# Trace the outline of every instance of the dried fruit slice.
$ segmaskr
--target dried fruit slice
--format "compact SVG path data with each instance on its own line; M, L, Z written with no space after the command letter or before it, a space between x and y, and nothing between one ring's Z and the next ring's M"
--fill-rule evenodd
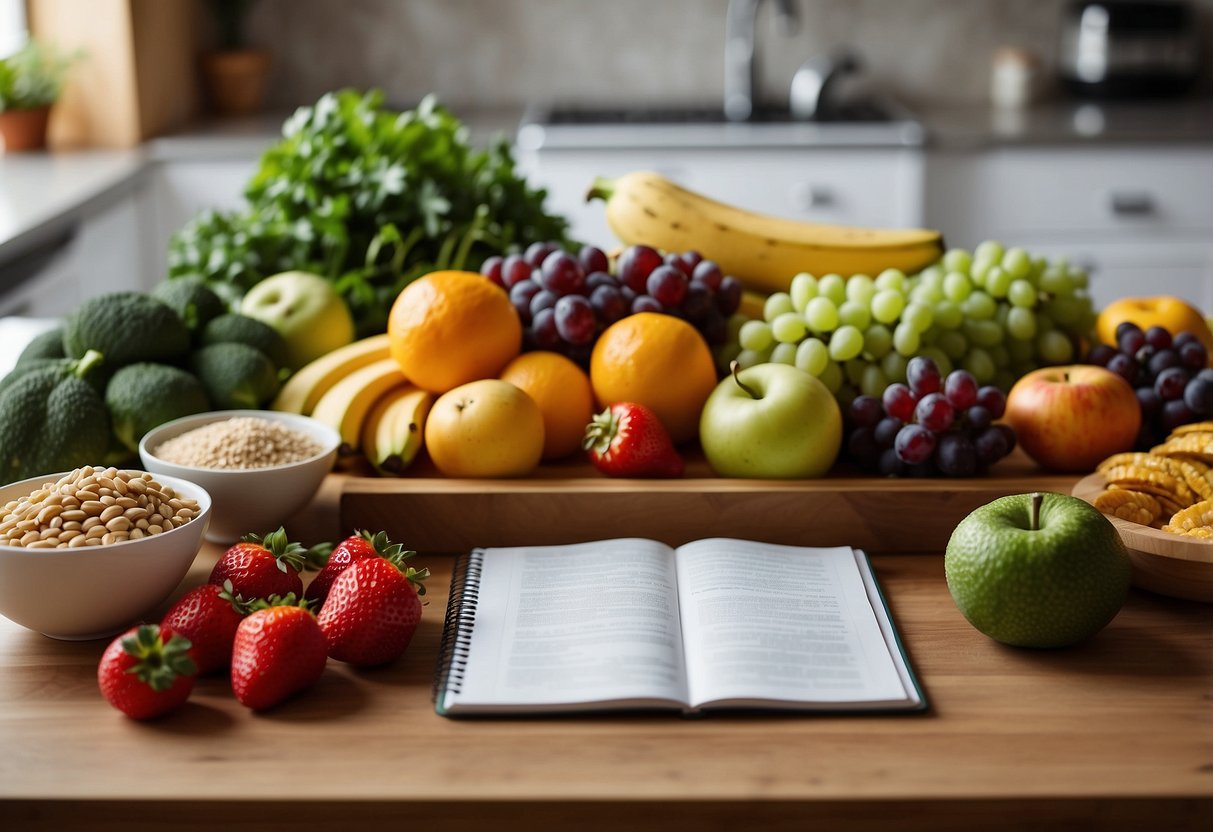
M1151 449L1150 454L1167 457L1177 455L1182 455L1194 457L1208 464L1213 464L1213 436L1202 433L1176 437L1169 440L1165 443Z
M1131 452L1113 455L1100 464L1098 471L1102 473L1119 466L1135 466L1163 471L1181 480L1194 494L1202 499L1213 499L1213 485L1204 477L1204 472L1189 463L1186 459L1178 457L1165 457L1143 452ZM1206 472L1209 466L1203 466Z
M1197 527L1213 525L1213 501L1207 500L1195 504L1176 513L1171 519L1169 525L1182 533Z
M1213 434L1213 421L1205 421L1182 425L1176 428L1171 432L1170 437L1181 436L1194 433L1206 433Z
M1141 491L1169 498L1183 506L1191 505L1196 499L1190 487L1178 477L1166 471L1135 465L1117 465L1105 470L1104 475L1109 485L1119 485L1128 490Z
M1128 521L1150 526L1163 512L1163 508L1156 499L1147 493L1117 489L1104 491L1095 498L1093 505L1100 511Z

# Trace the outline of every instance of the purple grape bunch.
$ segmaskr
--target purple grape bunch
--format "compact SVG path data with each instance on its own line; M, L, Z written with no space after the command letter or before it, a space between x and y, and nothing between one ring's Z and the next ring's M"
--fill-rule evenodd
M1213 416L1213 370L1208 367L1208 352L1196 335L1186 330L1173 335L1162 326L1152 326L1144 330L1135 323L1125 321L1116 328L1116 347L1102 344L1095 346L1087 356L1087 363L1103 367L1122 377L1134 388L1142 412L1142 424L1136 447L1144 451L1162 442L1174 428Z
M964 370L954 370L944 379L933 359L917 355L907 365L907 382L888 385L880 398L864 394L855 398L846 410L848 430L845 454L863 470L889 476L928 477L932 476L965 477L978 476L1013 450L1017 441L1011 426L996 422L1005 412L1006 396L997 386L979 386L973 375Z
M558 351L587 368L593 345L602 330L626 316L642 312L666 313L686 320L698 330L710 346L718 346L728 339L727 318L739 309L743 287L737 278L724 275L717 264L696 252L661 254L650 246L634 245L621 251L613 274L608 256L595 246L584 246L574 255L552 242L536 242L522 253L487 258L480 273L507 291L524 327L524 349Z

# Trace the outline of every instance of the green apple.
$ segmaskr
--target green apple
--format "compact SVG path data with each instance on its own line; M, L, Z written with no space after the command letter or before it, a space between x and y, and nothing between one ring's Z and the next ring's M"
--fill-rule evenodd
M1021 647L1061 647L1081 642L1101 630L1122 607L1130 582L1130 563L1127 551L1112 523L1090 504L1070 496L1052 493L1006 496L974 510L953 531L943 560L948 587L959 609L974 627L997 641Z
M810 374L789 365L772 363L760 364L739 371L733 361L732 374L719 383L707 399L700 417L700 440L707 460L717 474L730 477L791 479L822 476L830 469L840 449L842 434L842 417L837 403L827 387Z
M329 281L319 275L293 270L272 276L255 285L243 298L240 308L241 314L261 321L276 330L286 342L285 352L289 367L294 370L354 340L354 325L348 307Z

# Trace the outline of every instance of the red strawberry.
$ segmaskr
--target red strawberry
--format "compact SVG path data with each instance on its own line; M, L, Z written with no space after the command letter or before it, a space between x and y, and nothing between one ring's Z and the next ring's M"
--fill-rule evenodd
M350 566L359 561L375 557L385 557L402 551L402 546L392 543L385 532L379 532L373 535L369 531L361 530L336 545L332 550L325 564L308 585L304 597L320 606L324 603L335 579Z
M241 621L233 642L231 664L231 685L236 698L241 704L256 710L270 708L315 683L323 672L327 658L327 641L305 600L297 605L293 595L282 598L275 597Z
M586 429L583 445L595 466L605 475L622 477L680 477L684 471L684 462L675 449L667 431L653 411L644 405L630 402L619 402L611 405L600 414L595 415Z
M111 705L133 719L150 719L174 710L185 702L194 687L196 675L196 666L189 652L191 645L188 639L154 624L134 627L117 637L105 650L100 660L97 675L102 694Z
M211 584L200 586L185 594L166 614L161 622L161 626L188 638L192 644L192 654L200 676L229 665L233 640L239 623L252 609L242 596L233 593L232 583L228 579L222 587Z
M418 596L426 591L422 582L429 577L428 569L417 570L405 564L405 560L417 553L397 551L384 557L363 559L343 571L334 582L317 619L327 640L329 654L332 658L355 665L366 666L383 664L399 658L407 648L420 620L422 604Z
M283 528L261 537L254 534L247 535L227 550L213 568L208 583L221 586L230 579L235 592L247 599L259 599L294 594L297 598L302 596L303 586L299 573L305 564L306 552L299 544L289 542Z

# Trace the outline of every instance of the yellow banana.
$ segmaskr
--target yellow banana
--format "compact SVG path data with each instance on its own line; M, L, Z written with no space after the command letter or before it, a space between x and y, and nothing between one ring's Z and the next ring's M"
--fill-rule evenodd
M632 172L614 180L597 179L586 197L606 200L606 221L624 244L644 244L669 252L697 251L716 262L726 274L735 275L749 289L763 292L788 291L791 279L801 271L820 276L832 273L848 276L861 273L874 276L888 267L914 272L937 260L943 253L942 235L937 231L918 229L875 229L811 223L762 215L716 201L681 187L654 172Z
M364 422L362 436L362 451L374 467L386 474L400 474L412 463L422 447L425 420L435 399L435 395L410 383L392 389L375 403Z
M338 382L351 373L374 362L389 357L388 335L382 334L363 339L337 349L311 362L298 370L283 386L271 406L273 410L309 415L323 395Z
M377 400L394 388L405 385L407 381L394 360L389 357L357 369L340 380L321 396L312 413L312 417L336 429L342 437L340 453L344 455L356 452L361 448L362 430L368 413Z

